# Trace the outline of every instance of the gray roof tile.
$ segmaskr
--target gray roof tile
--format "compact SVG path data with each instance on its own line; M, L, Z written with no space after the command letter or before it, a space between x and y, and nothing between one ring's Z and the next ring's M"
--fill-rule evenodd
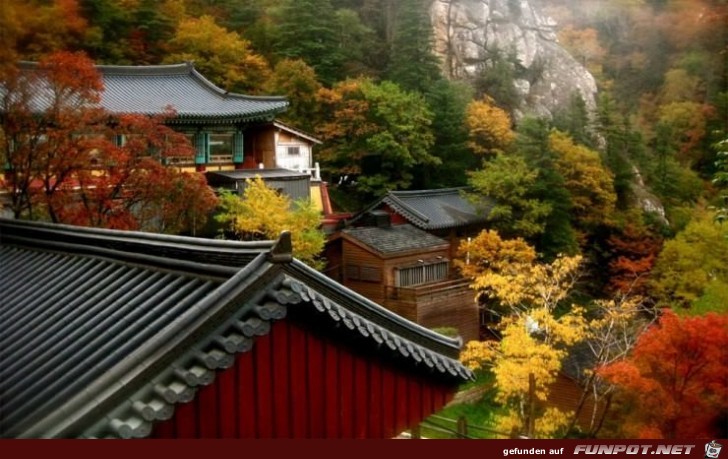
M389 255L416 250L448 247L448 242L442 239L432 235L409 224L403 224L401 225L394 225L387 227L359 227L347 228L341 231L349 237L367 246L378 253L385 255Z
M272 320L315 320L318 325L326 325L342 339L353 340L381 356L433 377L455 383L472 376L456 359L461 342L436 334L402 318L338 284L301 263L278 255L287 242L239 243L0 220L0 344L0 436L55 437L73 436L138 438L148 436L155 421L172 417L175 405L193 399L197 387L213 382L216 372L234 363L234 354L250 350L257 336L268 334Z
M490 200L484 200L481 206L476 207L463 196L463 188L449 188L445 189L410 191L391 191L375 205L385 203L407 219L412 224L422 229L429 230L452 228L485 222L492 205Z
M137 113L151 115L164 113L168 107L176 111L176 119L169 122L182 122L201 121L227 123L257 121L272 121L276 114L283 112L289 106L285 97L263 96L251 96L227 92L211 83L189 63L168 65L148 66L118 66L102 65L96 66L102 76L105 89L101 98L101 106L113 113ZM49 104L44 95L50 96L49 92L39 88L35 102L37 108L42 109ZM35 67L35 63L22 63L22 69L31 70Z

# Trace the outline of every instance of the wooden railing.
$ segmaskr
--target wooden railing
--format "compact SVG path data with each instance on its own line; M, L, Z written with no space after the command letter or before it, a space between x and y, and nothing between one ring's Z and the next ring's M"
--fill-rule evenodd
M405 287L385 286L386 296L387 299L397 300L405 302L414 302L421 301L426 298L430 298L453 294L454 293L469 289L469 285L470 281L466 279L453 279L444 281L410 287Z
M513 434L506 433L495 429L495 426L480 426L469 423L467 419L463 416L453 419L436 415L432 415L423 421L410 431L410 438L414 439L423 438L475 439L499 439L514 438Z

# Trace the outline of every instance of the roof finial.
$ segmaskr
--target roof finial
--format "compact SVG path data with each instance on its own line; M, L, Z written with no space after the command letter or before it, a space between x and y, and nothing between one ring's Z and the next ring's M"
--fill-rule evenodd
M293 261L292 250L292 244L290 231L286 230L281 233L279 238L271 249L268 255L268 260L274 263L287 263Z

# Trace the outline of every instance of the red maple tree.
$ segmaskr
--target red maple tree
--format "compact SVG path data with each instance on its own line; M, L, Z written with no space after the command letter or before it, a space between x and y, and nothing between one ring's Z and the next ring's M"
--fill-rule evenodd
M620 420L623 433L629 437L652 438L708 438L719 434L716 430L717 422L728 406L728 315L709 314L702 316L681 318L666 309L658 324L643 334L638 341L630 357L599 369L599 374L619 387L626 412L625 418Z
M620 232L609 237L607 243L611 253L609 264L609 287L612 291L623 294L642 295L646 294L648 276L654 266L657 257L662 247L662 242L660 238L635 225L627 224Z
M203 224L208 212L216 204L216 198L202 176L182 173L164 165L174 157L191 157L194 151L185 136L167 127L163 122L175 113L170 110L164 115L153 117L135 114L114 115L101 108L99 103L103 87L102 80L92 61L80 53L58 52L48 56L34 68L10 71L2 81L2 143L0 153L5 161L6 173L5 181L11 195L11 209L17 218L44 219L71 224L122 229L143 229L176 233Z

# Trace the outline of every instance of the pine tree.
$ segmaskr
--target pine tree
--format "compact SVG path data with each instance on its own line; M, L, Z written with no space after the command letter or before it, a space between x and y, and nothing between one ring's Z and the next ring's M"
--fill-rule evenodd
M335 14L330 0L289 0L280 10L277 37L277 53L280 58L302 59L315 70L321 81L325 84L329 85L340 79L342 57L334 26L336 22Z
M432 129L435 139L432 149L433 154L442 159L442 164L435 166L418 166L412 188L418 189L439 188L465 185L467 177L463 172L476 169L478 159L467 146L467 131L465 120L467 104L471 101L472 90L465 84L453 82L444 79L437 82L426 95L426 99L433 114Z
M441 77L440 64L433 52L432 28L426 4L423 0L400 0L398 8L390 56L390 62L386 74L387 78L399 84L402 89L424 93Z
M555 157L549 146L550 127L548 121L541 119L525 119L519 127L516 143L518 152L523 155L529 165L539 171L539 180L536 185L535 194L551 206L551 211L546 220L545 229L536 245L539 251L543 253L547 259L551 259L560 253L574 254L578 249L576 234L571 224L572 212L572 203L571 196L564 183L564 179L555 167Z

